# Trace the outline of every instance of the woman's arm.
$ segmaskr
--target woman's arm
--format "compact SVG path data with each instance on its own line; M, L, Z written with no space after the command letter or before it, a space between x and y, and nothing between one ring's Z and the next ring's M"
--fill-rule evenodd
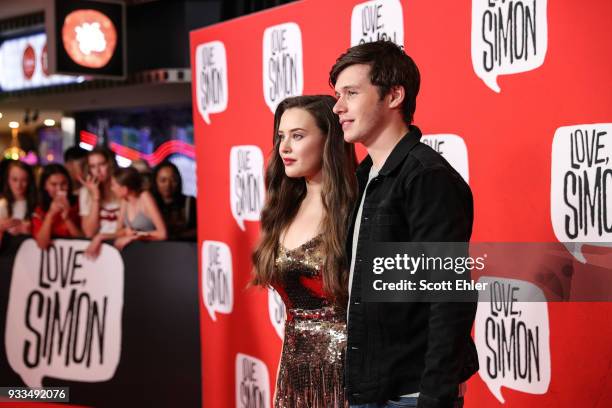
M96 259L99 255L100 251L103 241L116 239L116 240L129 234L126 228L124 228L124 217L125 203L122 199L120 206L119 213L117 221L117 226L118 228L115 233L99 233L95 235L92 239L90 243L85 251L86 256L92 259Z
M63 219L71 237L82 237L83 233L80 227L75 223L70 215Z
M167 240L167 230L164 222L160 212L152 196L148 191L141 192L141 198L143 201L143 205L145 213L151 220L155 226L155 230L149 232L145 235L139 235L139 239L146 240Z
M0 197L0 235L5 231L13 228L19 224L19 221L10 217L8 213L8 203L6 199Z
M131 243L133 241L138 239L138 237L134 231L129 227L125 227L125 219L127 212L127 202L122 199L118 220L118 229L115 235L116 238L114 242L114 246L120 250L121 250Z
M94 236L100 227L100 222L99 218L101 197L99 185L90 175L86 180L81 179L82 184L86 187L79 192L79 205L81 213L81 223L83 231L86 237L90 238Z
M53 202L46 214L42 215L36 212L33 217L34 224L33 231L34 237L40 249L45 249L49 247L52 237L52 228L54 219L61 210L56 203Z

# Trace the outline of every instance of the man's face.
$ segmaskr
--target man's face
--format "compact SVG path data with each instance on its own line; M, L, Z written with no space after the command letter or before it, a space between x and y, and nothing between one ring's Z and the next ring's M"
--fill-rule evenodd
M339 115L344 134L344 141L351 143L362 143L367 147L374 141L383 127L387 113L384 104L384 100L381 101L378 88L370 82L370 66L363 64L355 64L344 69L338 76L335 87L337 102L332 111Z

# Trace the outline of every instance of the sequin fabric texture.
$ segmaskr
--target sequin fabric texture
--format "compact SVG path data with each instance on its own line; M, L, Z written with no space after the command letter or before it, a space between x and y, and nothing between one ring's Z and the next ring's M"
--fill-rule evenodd
M278 408L343 408L349 406L344 396L343 379L344 357L346 346L346 336L345 311L330 305L322 290L321 269L325 257L322 250L322 240L320 235L294 249L288 250L280 245L276 260L276 267L280 269L284 277L283 285L273 285L283 299L287 310L283 348L277 382L277 388L274 406Z

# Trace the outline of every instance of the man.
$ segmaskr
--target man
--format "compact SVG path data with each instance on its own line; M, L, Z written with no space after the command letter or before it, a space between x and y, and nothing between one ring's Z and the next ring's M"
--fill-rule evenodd
M362 275L367 272L362 258L368 242L468 242L471 235L473 216L473 203L470 188L444 158L420 141L421 131L412 124L420 82L420 74L412 59L392 42L373 42L352 47L337 60L330 73L330 83L335 89L337 100L334 110L339 116L346 142L360 143L367 149L368 155L358 168L359 198L351 219L347 240L347 258L350 262L348 328L345 382L347 395L352 407L360 408L410 406L443 408L463 406L464 383L478 368L476 350L470 334L476 307L475 302L455 303L376 303L362 302Z

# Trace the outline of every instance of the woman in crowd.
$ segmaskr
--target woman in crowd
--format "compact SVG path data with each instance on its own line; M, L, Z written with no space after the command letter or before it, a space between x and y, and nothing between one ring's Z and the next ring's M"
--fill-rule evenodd
M31 234L31 222L30 220L36 204L36 191L33 174L31 168L26 164L20 161L11 161L8 165L4 178L2 195L0 197L0 241L5 231L13 235Z
M113 194L120 199L120 208L118 220L119 230L113 234L98 233L93 239L86 251L86 255L91 258L99 256L102 241L115 238L115 246L120 250L135 240L154 241L165 240L167 236L167 231L160 213L151 194L147 191L143 191L141 175L133 167L116 169L111 180L111 186Z
M103 147L97 147L88 153L86 164L86 178L81 181L82 186L79 195L79 214L81 217L81 223L85 236L89 238L99 233L106 234L114 234L118 227L119 201L112 192L111 187L111 176L115 168L115 163L114 154L109 150Z
M332 109L336 101L332 96L299 96L282 101L275 112L273 141L274 151L266 171L267 196L261 219L262 237L253 255L254 273L253 285L273 286L283 298L287 311L284 340L278 375L275 400L275 407L347 407L342 380L346 342L346 311L348 276L343 249L346 235L346 223L356 195L354 176L356 160L353 146L344 142L342 129Z
M40 177L39 188L39 204L35 209L32 218L32 233L40 248L47 248L53 237L78 237L83 235L79 224L78 207L72 194L72 183L66 168L58 164L50 164L45 166Z
M197 232L196 209L196 201L194 197L184 195L182 192L182 180L178 169L173 163L166 161L158 165L155 169L153 175L153 179L152 192L163 218L168 231L168 238L171 240L195 240Z

